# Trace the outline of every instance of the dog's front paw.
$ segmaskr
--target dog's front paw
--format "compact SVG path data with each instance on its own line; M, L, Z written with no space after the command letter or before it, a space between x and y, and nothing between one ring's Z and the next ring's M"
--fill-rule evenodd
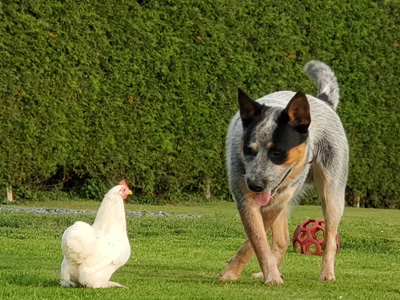
M268 278L268 276L264 283L268 285L282 285L284 284L283 280L281 276L274 278Z
M319 280L322 281L335 281L335 275L333 273L329 273L321 272Z
M251 276L251 277L257 279L265 277L263 276L263 272L259 272L257 273L253 273ZM283 281L284 278L282 274L280 274L280 275Z
M225 272L223 271L218 277L219 280L222 281L234 281L238 279L240 277L234 272L230 272L232 271Z
M279 272L277 272L273 274L268 274L264 281L265 284L270 285L282 285L284 284L283 277Z

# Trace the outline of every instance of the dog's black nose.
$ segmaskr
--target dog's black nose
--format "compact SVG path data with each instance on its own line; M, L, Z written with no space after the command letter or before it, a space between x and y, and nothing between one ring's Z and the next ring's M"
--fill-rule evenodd
M258 193L263 191L265 185L261 183L256 183L248 181L247 184L250 191Z

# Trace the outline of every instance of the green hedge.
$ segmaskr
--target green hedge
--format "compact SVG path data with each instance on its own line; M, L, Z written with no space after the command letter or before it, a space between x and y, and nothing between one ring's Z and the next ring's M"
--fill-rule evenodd
M237 109L237 87L242 87L255 98L280 89L301 90L316 95L316 85L302 73L303 64L312 59L319 59L329 64L338 76L341 89L339 111L347 132L351 148L350 176L348 186L350 203L354 197L361 196L362 205L400 207L400 161L399 109L400 69L399 48L400 38L400 22L398 1L314 1L242 1L238 0L164 1L110 1L36 1L1 1L0 6L0 77L1 124L0 183L3 187L11 184L17 190L26 192L56 187L70 191L102 190L124 177L133 188L139 200L155 202L183 198L185 194L208 195L228 198L224 154L224 139L230 119Z

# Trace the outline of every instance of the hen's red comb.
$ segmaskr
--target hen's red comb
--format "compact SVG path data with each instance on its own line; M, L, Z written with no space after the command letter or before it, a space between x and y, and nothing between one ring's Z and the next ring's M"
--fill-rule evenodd
M122 185L127 187L128 188L129 188L125 180L121 180L123 181L119 182L119 185Z

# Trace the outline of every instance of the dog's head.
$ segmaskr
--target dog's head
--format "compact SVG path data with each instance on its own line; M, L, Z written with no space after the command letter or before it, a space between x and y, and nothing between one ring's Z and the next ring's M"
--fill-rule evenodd
M269 201L270 197L274 195L278 189L282 188L288 180L296 166L303 165L307 154L307 147L306 143L308 136L308 128L311 122L310 109L306 95L301 92L296 93L284 109L278 106L265 106L253 100L241 90L239 88L239 97L240 115L243 125L242 148L242 156L245 169L245 182L249 191L255 193L255 199L260 206L265 206Z

